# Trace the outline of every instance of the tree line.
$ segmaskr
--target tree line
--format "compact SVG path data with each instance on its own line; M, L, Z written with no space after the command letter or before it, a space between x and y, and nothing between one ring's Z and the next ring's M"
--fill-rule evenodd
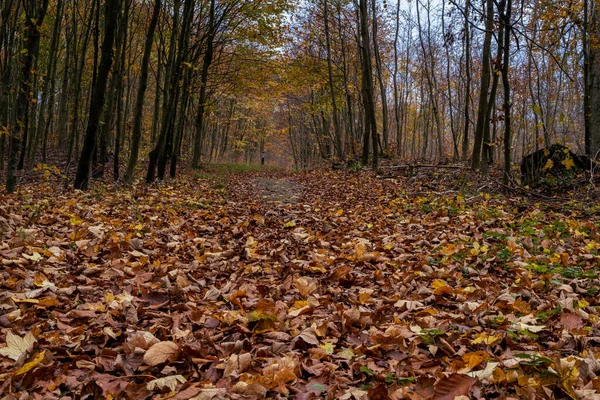
M288 124L297 165L310 164L315 159L348 159L360 154L362 163L377 166L379 156L392 155L408 159L465 160L485 175L492 163L504 163L505 177L510 175L512 164L526 154L558 142L595 158L600 150L600 26L598 22L600 7L596 1L508 0L447 0L443 1L417 0L396 2L372 0L320 0L307 3L294 21L295 36L286 49L289 61L297 70L288 75L291 88L288 103Z
M395 156L408 159L465 160L486 175L490 164L503 162L506 179L514 162L529 152L560 142L594 158L600 151L600 7L596 1L506 0L408 0L313 0L302 2L283 0L0 0L0 168L5 174L7 192L16 191L18 171L51 164L77 189L87 189L90 179L105 177L110 166L113 180L131 183L142 172L147 182L175 176L183 160L195 169L210 161L255 162L266 150L283 160L288 154L296 168L307 167L322 160L337 161L357 160L377 167L380 157Z
M265 142L258 135L244 136L265 126L265 116L256 110L257 98L266 95L259 90L258 83L264 83L274 51L278 47L287 4L280 0L40 0L0 0L0 168L6 172L6 188L9 193L16 189L18 171L49 163L57 164L66 178L74 172L74 188L87 189L90 178L103 178L107 166L111 165L114 179L131 183L135 177L141 153L147 159L146 182L175 175L183 153L196 168L205 157L210 160L234 149L235 157L249 159L259 152Z

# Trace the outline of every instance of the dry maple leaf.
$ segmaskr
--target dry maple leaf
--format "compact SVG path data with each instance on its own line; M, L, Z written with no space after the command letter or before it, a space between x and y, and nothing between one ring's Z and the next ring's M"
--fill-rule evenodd
M179 354L179 348L177 344L173 342L169 341L164 341L152 345L144 355L143 359L146 364L151 366L155 366L164 362L169 361L174 361L178 358Z
M9 330L7 333L6 341L7 346L3 348L0 348L0 353L4 356L8 357L16 361L18 361L20 358L31 350L36 340L33 334L29 332L22 338L14 334Z

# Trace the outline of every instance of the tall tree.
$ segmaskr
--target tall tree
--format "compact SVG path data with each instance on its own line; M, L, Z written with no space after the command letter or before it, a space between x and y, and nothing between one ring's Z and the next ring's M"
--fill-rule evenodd
M100 117L104 105L108 79L113 61L115 34L118 14L121 7L122 0L106 0L105 7L104 35L101 52L101 58L95 83L92 92L88 120L84 142L79 161L74 186L77 189L85 190L88 188L92 158L96 144L97 134Z
M334 146L337 158L339 159L343 159L342 138L338 110L336 94L335 90L331 52L331 42L329 24L329 10L328 0L323 0L323 9L326 45L329 87L332 104L334 132Z
M382 105L382 121L383 151L387 154L389 143L389 130L387 94L386 85L384 79L384 74L383 65L379 49L378 20L376 3L376 0L372 0L372 24L373 50L377 72L377 77Z
M592 14L589 23L588 30L590 34L588 47L589 61L589 69L588 73L589 85L589 138L587 142L590 156L595 158L600 155L600 2L596 1L592 1L590 13Z
M372 62L370 45L368 0L360 0L359 11L360 41L359 45L361 52L362 86L362 93L364 109L364 116L365 124L363 142L362 163L367 165L370 153L369 148L369 139L371 143L373 155L372 162L373 169L378 168L378 137L375 112L373 80Z
M209 69L213 61L214 53L214 43L216 32L216 16L215 14L216 0L210 0L209 19L206 40L206 48L202 65L198 111L196 119L196 133L194 145L193 164L196 168L200 166L202 154L202 146L204 138L204 117L207 99L207 86Z
M493 32L494 14L494 0L486 0L485 34L482 55L481 79L477 117L474 141L474 145L472 154L471 167L474 170L479 170L480 164L487 112L491 69L491 44Z
M149 74L149 66L156 27L158 23L159 16L161 8L161 0L155 0L151 19L147 34L141 68L139 85L134 112L134 117L131 148L130 155L124 179L126 183L131 183L133 180L135 168L138 158L139 150L141 139L141 128L143 116L143 109Z
M15 115L15 123L13 127L9 142L9 149L8 168L6 176L6 189L8 193L12 193L16 190L17 173L17 169L19 158L19 152L23 141L26 137L29 124L29 106L32 101L31 93L32 87L32 70L38 55L40 39L40 29L45 17L48 7L49 0L23 0L23 6L25 14L24 33L26 40L26 45L24 49L21 53L22 59L22 66L20 76L19 90Z

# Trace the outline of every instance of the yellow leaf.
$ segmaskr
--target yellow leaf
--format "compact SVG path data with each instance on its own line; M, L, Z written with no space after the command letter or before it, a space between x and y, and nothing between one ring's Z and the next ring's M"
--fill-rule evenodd
M19 299L12 297L10 298L16 303L21 303L38 304L40 301L37 299Z
M456 253L460 250L456 244L452 243L442 248L441 251L445 256L450 256Z
M181 375L175 375L171 376L168 376L155 379L147 383L146 386L147 390L153 391L155 389L161 390L167 388L171 390L171 392L175 391L176 387L177 387L178 383L184 383L187 381L186 378Z
M578 303L579 308L584 308L589 306L591 304L588 301L584 300L579 300Z
M503 334L489 334L484 332L477 335L475 335L475 339L470 342L473 344L484 344L491 345L501 340L503 336L501 335Z
M544 167L543 166L543 170L545 170L552 169L554 165L553 161L550 159L548 159Z
M296 317L309 310L310 308L308 301L296 301L293 307L291 307L288 311L288 315L292 317Z
M359 261L360 260L362 259L366 251L366 247L364 243L358 243L355 245L356 257Z
M335 347L333 343L329 342L326 343L322 345L319 345L320 348L324 350L329 355L333 354L334 352Z
M447 284L446 282L442 280L437 279L432 282L432 288L434 289L438 289L447 286Z
M36 366L42 361L43 361L45 357L45 353L42 351L37 354L33 360L25 364L14 373L15 376L21 375L26 373L28 372Z
M336 215L340 216L343 215L344 211L343 209L339 209L336 211Z
M481 351L476 351L478 352L473 352L467 353L462 356L463 361L465 362L466 368L472 369L479 365L482 362L489 356L487 352Z
M339 356L348 360L351 360L355 355L351 348L343 348L342 351L339 352L338 355Z
M574 162L570 157L568 158L567 158L561 162L565 167L565 168L569 170L570 169L575 166Z

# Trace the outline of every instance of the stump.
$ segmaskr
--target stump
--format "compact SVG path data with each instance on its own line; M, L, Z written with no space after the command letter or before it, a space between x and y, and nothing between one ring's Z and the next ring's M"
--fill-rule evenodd
M571 179L581 172L589 170L592 168L597 169L599 165L585 156L580 156L574 153L568 148L559 144L555 144L549 147L541 149L524 157L521 164L521 183L525 186L533 186L537 185L545 178L553 178L567 181Z

